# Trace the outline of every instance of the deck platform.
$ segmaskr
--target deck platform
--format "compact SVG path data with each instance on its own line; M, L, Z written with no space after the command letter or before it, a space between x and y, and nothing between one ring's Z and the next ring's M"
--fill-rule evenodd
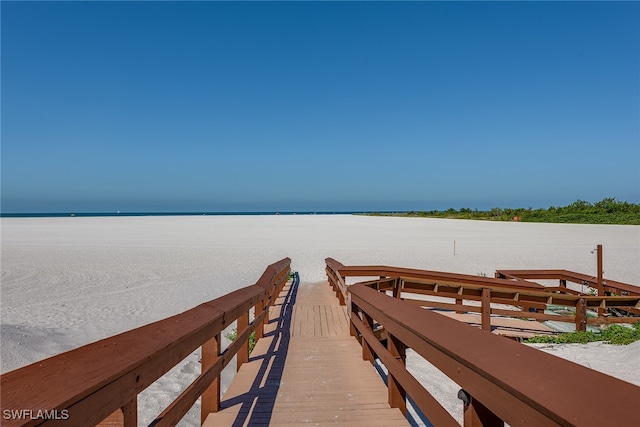
M492 333L514 339L523 339L530 338L541 335L552 335L557 333L557 331L543 324L538 322L498 316L491 316L491 331ZM435 312L461 322L480 328L482 323L480 314L472 313L458 313L451 311L432 310Z
M362 360L360 344L349 334L346 307L340 305L330 286L326 283L302 283L296 286L287 285L270 314L270 322L265 329L265 337L257 342L249 361L243 365L223 397L220 411L209 415L203 425L208 427L217 426L328 424L379 426L408 426L407 421L400 410L389 406L386 385L369 362Z

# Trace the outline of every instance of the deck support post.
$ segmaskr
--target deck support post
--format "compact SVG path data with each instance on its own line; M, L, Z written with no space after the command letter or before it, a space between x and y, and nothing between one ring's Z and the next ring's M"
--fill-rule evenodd
M465 390L460 390L458 397L464 396L463 401L464 406L463 413L463 427L504 427L504 423L501 419L482 404L471 396Z
M388 374L388 395L389 405L393 408L399 408L403 415L406 417L407 412L406 401L406 391L391 373L390 371ZM387 347L392 356L404 366L406 366L406 345L390 334L388 334L387 343Z
M201 425L205 421L208 415L213 412L218 412L220 408L220 377L219 374L201 396ZM205 371L217 361L221 351L221 334L219 333L202 346L201 361L201 367L203 373Z
M491 331L490 315L491 311L490 302L490 297L491 293L490 288L482 288L481 301L481 326L483 330Z
M238 351L237 356L237 371L239 371L242 365L248 362L249 356L249 343L248 338L241 346ZM241 333L247 329L249 325L249 312L245 312L238 318L237 323L237 336L239 337Z
M576 331L586 331L587 322L586 309L586 301L584 298L580 298L576 303L576 314L575 319L576 327Z

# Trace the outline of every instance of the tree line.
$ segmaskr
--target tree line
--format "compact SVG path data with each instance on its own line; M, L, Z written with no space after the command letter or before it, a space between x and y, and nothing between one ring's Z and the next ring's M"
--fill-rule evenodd
M371 215L383 215L442 218L506 221L538 222L555 223L611 224L640 225L640 204L619 201L614 198L606 198L593 204L583 200L579 200L567 206L559 207L552 206L546 209L518 208L493 208L487 211L480 211L476 209L462 208L458 210L451 208L444 211L433 210L429 211L414 211L399 213L375 213Z

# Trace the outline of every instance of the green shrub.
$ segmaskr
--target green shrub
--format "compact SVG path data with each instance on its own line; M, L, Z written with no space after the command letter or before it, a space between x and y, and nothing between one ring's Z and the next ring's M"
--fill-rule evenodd
M413 211L401 213L368 214L370 215L424 217L449 218L502 221L512 221L514 217L518 217L519 221L528 222L567 223L614 224L640 225L640 204L631 203L619 201L614 198L606 198L593 204L587 201L579 200L565 207L559 207L551 206L547 209L517 208L500 208L496 207L488 211L480 211L476 209L462 208L458 211L453 208L443 211L434 210L428 211Z
M611 325L599 333L578 331L580 332L563 333L558 335L548 336L538 336L525 340L526 343L549 343L556 344L579 343L583 344L586 343L599 341L616 345L626 345L636 341L640 341L640 321L631 328L620 325Z
M640 341L640 321L634 325L633 329L619 325L613 325L604 330L600 335L602 336L603 340L611 344L622 345L626 345L636 341Z
M255 346L256 342L255 336L255 332L252 332L249 337L249 353L250 355ZM226 334L225 333L225 337L231 341L235 341L238 335L237 330L238 329L234 329Z

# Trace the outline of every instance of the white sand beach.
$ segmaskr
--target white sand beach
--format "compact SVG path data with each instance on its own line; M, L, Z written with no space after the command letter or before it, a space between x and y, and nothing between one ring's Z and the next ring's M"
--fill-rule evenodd
M381 264L493 276L495 269L552 268L566 269L596 275L596 255L590 252L600 243L604 246L605 278L640 285L640 226L541 224L340 215L269 216L83 217L53 218L2 218L1 223L1 371L5 372L76 347L173 315L234 290L254 283L268 264L288 256L304 282L325 281L324 259L331 256L345 264ZM640 385L640 346L621 347L599 344L562 346L539 346L543 350L636 384ZM199 372L198 354L194 353L139 397L140 425L147 425ZM462 410L454 392L446 388L433 392L455 411ZM431 374L422 362L409 359L409 366L424 382ZM196 406L180 425L197 425L199 410Z

